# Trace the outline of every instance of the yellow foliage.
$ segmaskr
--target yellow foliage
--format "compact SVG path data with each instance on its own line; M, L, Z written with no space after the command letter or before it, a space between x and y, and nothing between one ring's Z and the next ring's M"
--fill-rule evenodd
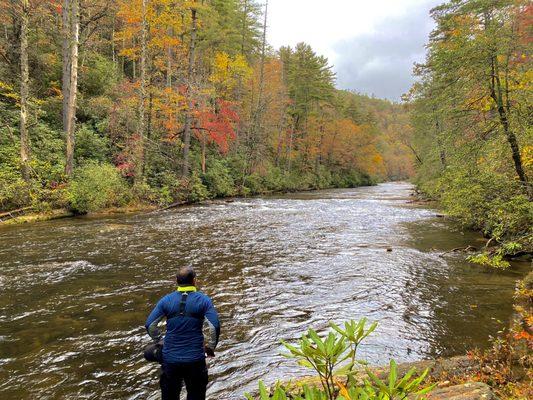
M232 58L225 52L220 52L215 55L212 65L213 71L209 79L215 86L218 90L216 91L222 96L220 97L228 100L237 86L245 81L251 75L252 71L246 60L242 55L238 55Z
M533 167L533 146L529 145L528 146L524 146L522 149L522 160L525 167Z

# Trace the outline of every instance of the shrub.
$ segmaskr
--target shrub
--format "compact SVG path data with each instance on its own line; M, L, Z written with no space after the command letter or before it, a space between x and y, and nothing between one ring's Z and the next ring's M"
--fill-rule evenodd
M258 173L254 173L247 176L244 181L244 195L255 195L260 194L265 192L265 186L264 188L262 177Z
M187 188L188 192L187 196L187 200L191 202L198 202L209 198L209 192L207 188L203 185L202 181L199 176L195 171L189 178Z
M197 173L193 172L189 178L185 179L178 180L172 184L173 189L172 191L169 187L169 191L174 192L173 196L175 200L181 202L195 203L209 198L209 192Z
M105 161L109 156L109 139L105 136L101 136L87 125L83 124L78 129L76 133L76 139L75 156L78 163L83 163L84 160L92 159L101 162Z
M18 148L14 145L5 145L0 147L0 210L6 210L13 209L27 205L29 198L29 191L30 187L22 180L19 166L20 160L18 153Z
M88 96L98 96L105 93L114 86L114 84L117 80L118 74L115 64L110 60L99 54L92 52L88 52L85 56L85 61L88 67L80 69L79 85L81 92Z
M203 182L207 188L211 197L224 197L236 195L235 184L230 169L223 160L218 160L212 159L208 164L208 168L206 172L202 177Z
M273 166L269 166L265 175L263 178L264 186L268 191L284 191L289 189L289 184L287 175L278 167Z
M70 203L70 209L77 213L85 213L113 206L120 206L126 204L129 200L129 196L126 184L119 172L112 164L102 163L102 164L91 162L79 168L75 173L75 175L68 189L68 196Z
M309 329L295 345L281 342L290 352L283 356L296 359L299 365L313 369L318 375L322 388L304 386L295 393L278 382L272 393L259 381L259 400L275 399L282 400L286 399L305 400L387 400L411 398L418 399L432 390L434 386L423 385L429 370L417 375L414 368L410 370L403 376L399 376L397 364L391 359L388 379L385 383L368 369L366 370L368 378L361 383L352 377L356 371L356 363L367 364L356 360L356 354L358 347L364 339L374 331L377 326L376 322L366 327L367 319L346 322L343 328L331 323L331 329L325 337L320 337L315 330ZM337 379L338 375L345 375L346 379ZM254 399L251 395L247 394L247 399Z

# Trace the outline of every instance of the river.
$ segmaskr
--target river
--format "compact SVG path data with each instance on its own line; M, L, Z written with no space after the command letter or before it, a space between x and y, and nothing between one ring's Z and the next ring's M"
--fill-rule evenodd
M240 399L245 390L255 389L258 378L268 381L306 373L281 357L279 339L294 340L308 327L325 329L329 320L340 321L365 316L380 323L378 329L361 348L360 357L380 365L392 357L399 361L460 354L473 347L488 347L489 337L506 325L511 314L514 283L529 267L517 264L507 272L490 272L465 262L463 254L443 253L455 247L483 243L478 234L461 230L446 219L436 217L435 210L409 203L410 183L387 183L372 187L312 192L223 201L153 213L96 218L84 217L0 228L0 397L4 400L37 399L157 399L157 367L142 360L141 349L148 341L142 325L153 304L172 289L176 268L191 263L198 269L200 287L213 298L222 320L223 332L216 359L210 361L209 399Z

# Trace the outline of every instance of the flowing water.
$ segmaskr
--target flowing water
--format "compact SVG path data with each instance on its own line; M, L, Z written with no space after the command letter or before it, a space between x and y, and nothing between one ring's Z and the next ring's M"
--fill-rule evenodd
M308 327L326 329L329 320L340 321L365 316L381 324L361 349L360 357L381 365L393 357L399 361L460 354L473 347L487 347L490 336L507 324L510 316L514 283L529 266L518 264L504 273L489 272L466 263L462 254L442 253L456 247L483 243L477 234L461 231L445 219L435 217L436 211L409 203L410 184L404 183L389 183L374 187L324 191L217 202L154 213L102 218L74 218L0 229L0 398L5 400L34 399L158 399L157 366L144 361L140 352L148 340L142 325L153 304L173 288L173 278L177 267L192 263L198 270L201 288L214 299L222 320L223 332L216 359L210 361L209 399L241 399L244 391L255 388L259 377L268 381L306 373L281 357L279 339L294 340Z

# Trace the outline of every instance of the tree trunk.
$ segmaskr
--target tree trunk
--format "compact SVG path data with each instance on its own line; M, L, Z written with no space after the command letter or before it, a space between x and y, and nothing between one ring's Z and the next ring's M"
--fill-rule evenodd
M146 129L146 113L145 109L146 95L147 43L148 28L147 25L147 8L148 0L142 0L142 11L141 34L140 76L140 81L139 100L138 113L139 117L138 126L138 134L136 146L136 159L135 182L138 183L143 180L144 162L144 145Z
M113 64L115 65L117 61L116 59L115 42L115 24L116 26L115 20L115 16L113 16L112 21L111 43L111 47L112 59Z
M503 129L511 149L514 166L517 175L527 194L529 199L533 201L533 194L528 182L528 178L524 170L520 152L520 148L515 134L511 128L508 117L508 109L505 108L499 71L498 62L494 55L491 60L492 64L491 96L497 107L500 123Z
M70 95L70 37L71 33L70 26L70 0L63 0L62 7L62 120L65 133L67 129L67 115L68 103Z
M262 42L260 64L259 87L258 91L257 106L254 114L255 118L253 131L256 137L252 137L252 141L256 143L254 154L252 156L252 162L257 163L261 157L261 150L266 140L264 136L263 117L266 105L264 100L265 80L266 41L268 8L268 0L265 2Z
M202 136L201 149L201 165L202 173L205 174L206 172L206 136L205 132Z
M243 9L243 18L242 22L241 39L241 55L245 56L245 44L246 30L246 26L248 15L248 0L244 0Z
M442 167L445 169L447 165L445 148L443 145L441 137L441 132L439 120L437 117L435 120L436 135L437 139L437 143L439 150L439 155Z
M30 152L29 139L29 135L27 125L29 89L28 45L29 0L22 0L21 21L20 46L20 61L21 75L20 98L20 145L21 171L23 179L27 182L29 181L29 156Z
M187 109L185 114L184 129L184 138L182 174L182 177L186 178L189 174L189 157L191 137L192 110L193 106L192 93L192 81L194 73L195 49L196 43L197 21L197 11L193 7L191 10L191 16L192 20L190 45L189 50L187 80Z
M171 89L172 85L172 48L169 44L167 47L167 52L166 57L167 55L167 60L166 83L166 87ZM173 32L171 28L167 29L167 34L169 37L173 35Z
M68 86L68 95L66 103L66 111L64 108L63 115L64 129L66 137L66 160L65 173L68 178L72 176L74 164L75 129L77 88L78 66L79 25L79 7L78 0L65 0L63 12L67 14L63 18L63 22L67 21L67 26L64 32L68 35L66 40L67 50L64 49L64 55L68 54L67 59L63 61L63 67L68 73L68 80L63 79L63 84Z

